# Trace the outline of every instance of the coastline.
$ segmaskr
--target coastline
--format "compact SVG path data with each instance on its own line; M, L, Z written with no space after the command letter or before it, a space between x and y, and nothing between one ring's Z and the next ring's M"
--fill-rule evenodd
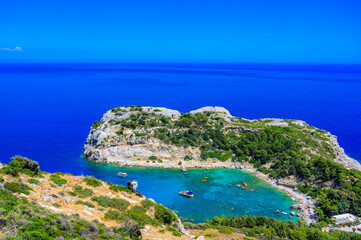
M297 175L291 175L281 178L274 178L260 171L247 161L238 162L232 162L230 154L227 158L218 157L226 162L213 158L202 160L200 147L171 145L169 141L163 141L166 137L156 124L152 127L148 128L143 127L136 130L137 122L132 120L121 128L119 124L132 116L146 115L153 114L151 120L160 121L157 116L161 115L166 118L179 119L181 115L180 111L163 108L124 106L107 111L99 122L95 121L84 145L84 156L91 161L99 163L110 164L120 167L153 168L176 169L185 172L189 169L214 169L218 168L241 169L267 182L280 191L284 191L297 203L291 207L302 212L302 218L309 224L316 221L317 215L315 208L314 199L298 191L297 186L303 180ZM228 110L222 107L204 107L190 112L191 116L197 113L207 113L216 116L210 126L218 124L217 119L223 119L224 131L239 132L256 131L267 126L284 127L290 127L299 133L291 136L297 139L306 139L310 138L314 140L315 145L319 147L317 151L305 143L302 150L306 150L310 153L306 157L321 156L327 159L332 159L336 163L342 165L348 169L355 169L361 171L361 164L356 160L347 156L339 144L336 136L328 132L309 125L305 121L274 118L266 118L255 120L243 120L244 126L240 128L239 120L231 115ZM270 161L262 166L270 169L271 163ZM213 142L212 138L207 139L206 145ZM136 125L129 127L129 123ZM160 134L161 138L154 134ZM138 115L133 114L139 111ZM173 133L168 131L168 135ZM305 136L303 132L308 132Z
M246 172L253 175L257 178L265 181L271 185L280 192L284 192L289 195L289 197L298 204L294 204L296 210L300 212L301 214L300 218L305 221L308 225L316 221L312 216L316 214L315 207L314 203L312 202L312 198L302 193L297 190L285 185L280 184L277 180L259 171L247 162L231 162L230 160L223 162L217 161L215 162L211 160L203 161L192 160L186 161L182 159L162 159L163 163L157 162L153 162L150 160L145 160L148 158L138 159L131 158L129 159L125 159L109 161L92 161L97 163L108 164L114 165L119 167L142 168L157 168L181 170L181 171L185 172L189 169L214 169L221 168L234 169L238 169ZM182 165L178 165L179 162L182 162Z

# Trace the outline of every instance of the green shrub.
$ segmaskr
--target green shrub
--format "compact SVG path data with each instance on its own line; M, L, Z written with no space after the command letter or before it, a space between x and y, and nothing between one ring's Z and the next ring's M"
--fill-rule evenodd
M155 156L151 156L147 159L152 160L157 160L157 157Z
M111 198L104 196L93 196L91 199L91 200L96 202L101 206L107 208L109 207L117 209L121 211L123 211L127 209L127 208L130 204L129 202L123 199Z
M143 204L141 205L147 209L151 209L150 208L155 206L157 204L155 203L149 199L144 199L146 200L142 200L141 204Z
M101 123L99 121L95 120L91 127L93 129L98 129L96 128L100 127Z
M123 135L124 129L123 127L122 129L121 129L118 131L116 131L116 134L120 136Z
M33 191L33 189L24 184L13 182L7 182L4 184L4 188L12 192L16 192L21 193L28 195L30 194L29 190Z
M122 185L118 185L114 184L112 185L111 186L110 184L109 189L114 191L117 192L124 191L128 193L132 193L132 191L126 187Z
M208 233L204 235L207 237L214 238L218 237L217 236L217 234L212 233Z
M85 182L89 185L96 187L100 186L102 185L101 181L97 180L95 177L91 176L92 177L86 177L82 180Z
M56 207L56 208L60 208L62 206L59 204L55 203L52 205Z
M119 221L123 219L122 216L122 215L119 211L109 210L105 213L104 219L105 218L107 220L115 220Z
M176 220L176 217L174 213L169 209L160 204L157 204L155 208L156 208L155 214L155 218L161 222L162 223L166 224L170 224Z
M52 181L59 186L61 186L67 183L67 180L63 178L62 178L57 174L53 174L51 175L50 176L50 180Z
M167 229L168 231L172 232L172 235L180 237L181 236L182 236L180 232L175 229L174 227L168 226Z
M95 207L94 204L91 203L87 201L81 201L79 200L74 203L78 205L83 205L87 206L91 208L94 208Z
M37 184L40 182L36 179L32 178L31 178L26 181L32 184Z
M229 235L233 233L233 228L226 226L222 226L218 231L223 234L225 234Z
M7 174L14 176L19 176L19 173L24 165L24 163L14 160L12 161L2 169L0 170L6 174Z
M96 202L101 206L107 208L110 206L110 198L106 196L93 196L91 199L91 200Z
M74 197L78 195L74 192L70 191L68 193L69 195Z
M123 220L127 219L131 219L133 220L142 226L149 224L151 224L155 225L156 223L151 217L146 214L146 210L143 207L136 205L130 209L122 213L122 218Z
M89 197L93 195L93 190L89 188L84 188L80 185L75 185L73 188L73 190L79 197L84 198Z
M146 136L147 134L146 133L142 133L134 132L135 136L139 137L142 136Z
M127 200L122 199L112 198L110 202L110 207L113 208L117 209L121 211L123 211L127 209L130 204Z

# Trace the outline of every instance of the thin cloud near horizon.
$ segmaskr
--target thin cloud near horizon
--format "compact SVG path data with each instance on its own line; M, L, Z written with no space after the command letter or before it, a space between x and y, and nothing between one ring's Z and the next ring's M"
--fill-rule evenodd
M21 47L18 46L14 48L0 48L1 51L18 52L22 52L23 51Z

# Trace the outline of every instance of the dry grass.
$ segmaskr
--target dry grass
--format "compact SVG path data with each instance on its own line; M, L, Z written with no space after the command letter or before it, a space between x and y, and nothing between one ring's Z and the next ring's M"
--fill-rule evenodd
M123 192L115 192L109 189L109 187L103 180L101 186L95 187L88 185L83 181L84 177L82 176L75 176L64 174L61 177L67 180L65 187L62 187L54 184L50 179L50 174L43 174L44 178L34 177L30 177L24 174L20 174L20 177L12 177L8 175L1 176L7 181L12 182L17 182L20 180L33 188L34 192L27 196L29 201L35 201L44 207L56 213L62 213L68 215L79 214L81 218L90 221L97 219L100 222L109 227L118 226L121 224L117 221L104 219L104 212L98 209L104 208L97 204L98 203L91 200L92 196L85 198L81 198L77 196L71 196L68 192L73 191L73 187L76 185L80 185L84 188L91 188L94 192L93 196L107 196L111 198L118 198L127 200L131 204L128 209L135 205L141 205L142 198L133 194L122 191ZM167 230L165 226L157 227L148 225L143 229L141 230L143 239L155 240L162 239L174 240L192 239L192 237L183 235L180 237L174 236L171 232ZM243 239L243 235L239 234L226 235L218 232L218 230L212 229L207 229L206 231L198 230L190 230L190 234L194 236L205 236L205 239ZM43 201L45 200L43 199L51 193L59 194L64 192L64 198L71 197L76 201L66 203L63 199L52 197L56 204L62 205L57 208L52 203ZM83 205L75 204L77 200L90 202L94 204L95 208L89 208ZM26 181L30 178L36 178L39 182L35 188ZM210 238L204 235L209 233L210 234L217 234L217 238ZM154 211L147 210L147 214L153 218L154 218ZM89 211L92 215L87 214L85 211Z
M20 177L23 182L28 184L27 181L30 178L34 178L40 181L37 187L32 187L35 193L28 195L28 200L35 201L46 208L57 213L62 213L67 215L78 214L85 219L91 221L96 219L107 226L119 226L118 222L111 220L104 220L104 212L100 211L99 208L104 208L91 200L92 196L85 198L81 198L77 196L73 197L68 194L69 191L73 191L73 186L80 185L84 188L91 188L94 192L93 196L107 196L111 198L120 198L128 201L132 204L128 208L134 205L140 205L142 199L134 194L130 194L125 192L115 192L109 189L109 187L106 183L102 182L102 186L96 187L90 186L83 182L84 177L80 176L63 175L61 177L67 180L66 188L55 185L50 180L50 174L44 174L44 178L30 177L22 173ZM53 206L53 203L45 202L43 199L51 193L58 194L62 192L65 193L64 198L69 197L73 198L75 201L66 203L63 199L52 197L56 204L62 205L57 208ZM95 208L89 208L83 205L75 204L77 200L92 202L95 206ZM16 182L20 179L15 177L4 176L7 181ZM87 214L85 211L89 211L92 215Z

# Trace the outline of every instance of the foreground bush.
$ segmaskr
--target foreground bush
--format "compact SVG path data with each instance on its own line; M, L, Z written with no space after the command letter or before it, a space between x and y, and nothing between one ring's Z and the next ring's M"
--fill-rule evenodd
M50 176L50 180L52 181L59 186L61 186L67 183L67 180L63 178L62 178L57 174L53 174Z
M89 185L96 187L100 186L102 185L101 181L97 180L95 177L91 176L92 177L86 177L82 180L85 182Z
M80 185L75 185L73 188L74 193L78 196L82 198L84 198L89 197L93 195L93 190L89 188L84 188Z
M110 198L105 196L93 196L91 199L91 200L96 202L101 206L107 208L109 207L117 209L121 211L123 211L127 209L130 204L127 200L114 198Z
M28 195L30 194L30 191L34 190L32 189L26 185L21 183L11 182L7 182L4 184L4 188L12 192L22 193Z

